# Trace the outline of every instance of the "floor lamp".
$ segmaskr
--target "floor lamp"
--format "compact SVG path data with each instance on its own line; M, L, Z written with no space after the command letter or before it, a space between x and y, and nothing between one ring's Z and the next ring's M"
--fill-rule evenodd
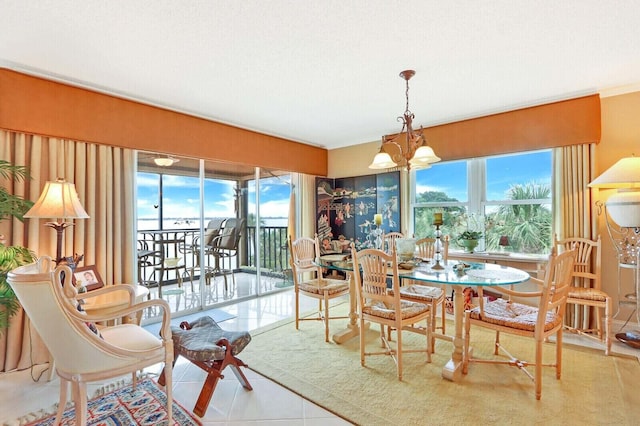
M46 222L45 226L49 227L56 230L57 235L56 258L56 265L62 258L62 241L64 229L70 226L74 226L72 222L65 222L64 219L85 219L89 217L81 204L74 184L67 182L63 178L58 178L55 182L47 181L39 198L33 206L24 216L26 218L52 218L57 220L54 222Z
M616 193L610 196L605 203L605 218L609 234L618 254L618 262L633 267L634 273L637 322L640 326L640 302L638 298L640 292L640 158L634 156L621 159L588 185L592 187L610 189L617 189ZM640 347L640 331L615 334L618 339L634 347ZM619 227L618 231L611 225L610 218Z

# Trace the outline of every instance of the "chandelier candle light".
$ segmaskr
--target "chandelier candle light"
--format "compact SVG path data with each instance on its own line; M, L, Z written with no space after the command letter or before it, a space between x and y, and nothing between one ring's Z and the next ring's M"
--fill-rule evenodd
M414 131L412 127L412 123L415 116L409 109L409 100L408 95L409 87L408 82L415 74L415 70L404 70L399 75L405 80L406 88L405 94L406 100L406 106L404 114L398 117L398 121L402 121L403 125L400 134L383 136L380 150L368 167L372 169L387 169L397 167L405 167L409 171L411 167L418 168L428 168L431 164L441 160L427 144L423 134L423 129L421 126L419 132Z

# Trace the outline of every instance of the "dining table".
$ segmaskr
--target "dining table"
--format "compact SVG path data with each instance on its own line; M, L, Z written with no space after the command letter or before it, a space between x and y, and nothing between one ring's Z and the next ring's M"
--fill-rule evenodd
M529 280L530 275L526 272L516 268L490 263L468 263L452 261L446 262L443 269L431 268L434 264L430 259L414 261L410 269L397 268L400 280L411 280L445 286L450 286L453 291L454 325L454 334L451 338L453 345L453 351L450 359L443 368L442 377L451 381L459 381L462 376L463 347L464 341L463 331L464 311L464 289L468 287L494 287L521 284ZM321 256L317 261L318 265L330 269L345 271L350 282L350 321L346 329L334 334L333 339L336 343L342 343L359 334L355 288L355 281L352 276L353 272L353 263L345 256Z

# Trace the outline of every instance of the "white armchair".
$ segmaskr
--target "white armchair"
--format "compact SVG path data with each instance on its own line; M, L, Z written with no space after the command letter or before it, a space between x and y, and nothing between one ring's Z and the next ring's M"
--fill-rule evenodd
M89 315L77 309L78 301L84 294L79 295L71 282L71 269L67 266L60 266L54 269L50 258L42 257L37 263L17 268L8 274L8 281L37 331L55 360L57 374L60 378L60 401L56 421L61 418L66 404L68 384L71 383L77 425L87 424L87 383L132 373L135 387L135 372L145 367L161 362L165 364L168 424L172 424L171 376L173 357L173 349L170 325L170 308L164 300L152 300L133 305L133 295L129 306L104 315ZM164 313L160 339L136 324L123 324L101 328L98 335L87 325L129 316L152 306L163 307ZM117 288L113 291L122 291L121 285ZM108 287L99 291L109 291Z

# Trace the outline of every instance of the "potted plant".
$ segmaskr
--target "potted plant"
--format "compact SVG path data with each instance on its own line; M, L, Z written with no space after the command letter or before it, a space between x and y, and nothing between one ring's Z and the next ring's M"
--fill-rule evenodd
M479 239L481 239L483 235L481 231L476 231L466 230L458 236L457 240L458 244L464 247L466 252L472 253L478 244Z
M19 303L13 291L7 281L7 275L9 271L19 266L32 262L34 258L33 254L29 249L19 246L7 246L4 236L0 234L0 335L9 325L9 318L18 311ZM9 218L14 217L22 221L24 215L33 204L31 201L25 200L18 196L9 193L6 188L0 186L0 220L4 220ZM4 160L0 160L0 176L6 179L22 180L28 178L28 172L26 168L22 166L15 166Z

